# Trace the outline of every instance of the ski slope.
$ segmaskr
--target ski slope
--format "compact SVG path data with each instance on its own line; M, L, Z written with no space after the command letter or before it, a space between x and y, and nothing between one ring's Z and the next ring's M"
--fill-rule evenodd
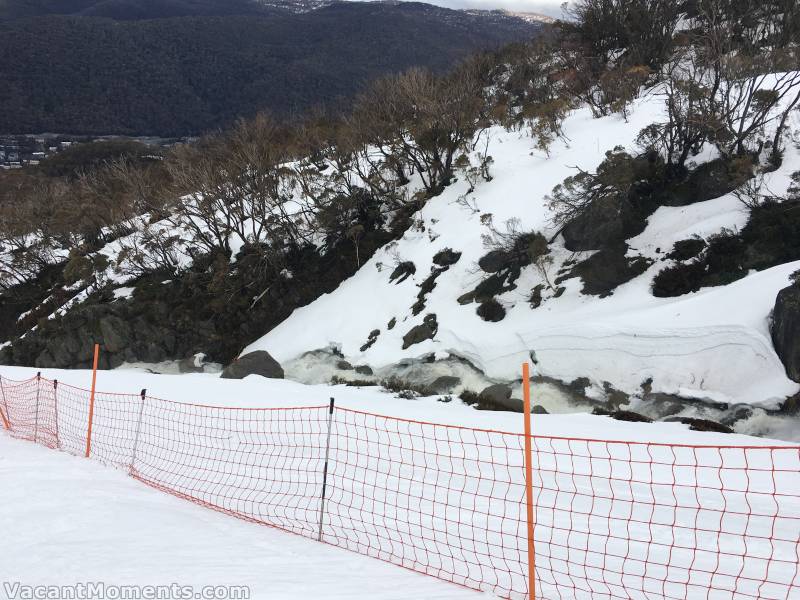
M304 600L310 598L408 600L477 600L487 596L372 559L271 528L245 522L193 505L147 487L113 469L105 468L94 462L54 451L0 434L0 531L0 598L10 598L1 582L19 582L23 585L72 585L83 582L103 582L108 585L170 585L174 583L199 589L203 586L249 586L252 600Z
M225 559L206 550L214 544L213 532L200 535L182 530L185 518L160 513L180 505L122 475L127 474L163 492L249 520L271 524L316 539L326 413L324 396L336 392L339 407L333 419L324 540L326 543L509 598L523 598L526 592L522 438L514 432L487 431L520 416L501 413L481 413L483 429L443 426L436 423L481 414L465 407L447 406L449 418L431 398L412 402L373 392L250 377L242 381L221 380L211 375L161 376L121 370L100 373L99 391L129 392L119 396L99 392L95 411L92 458L119 469L104 469L96 463L8 440L3 432L0 445L2 481L8 483L0 496L11 573L43 574L40 557L54 553L57 573L97 577L93 568L111 562L122 565L133 583L159 585L144 576L182 572L186 563L198 568L207 578L192 580L191 571L182 585L242 585L241 581L211 581L210 576L240 573L240 561L252 575L252 556L239 561L240 553L252 551L234 529L231 552L221 543ZM800 454L796 448L738 435L698 434L673 423L631 424L588 416L536 416L534 440L537 570L542 598L784 598L798 588L797 540L800 539ZM12 432L81 456L87 421L88 393L69 384L87 385L88 372L43 372L43 377L58 378L57 403L52 380L9 381L34 372L29 369L3 369L3 404L12 423ZM297 551L303 567L282 567L287 593L359 598L348 588L306 590L316 552ZM394 598L462 597L435 589L404 587L400 596L379 587L363 597ZM129 388L168 394L187 403L165 401L148 395L142 413L134 409L141 398ZM187 502L180 503L191 517L199 509ZM262 597L303 597L283 595L283 587ZM293 550L295 542L267 541ZM396 412L425 421L391 418ZM16 551L48 544L43 551ZM203 561L212 561L216 568L202 569ZM84 544L94 549L87 556L80 549ZM157 568L149 566L152 557L160 558ZM280 410L244 411L242 407Z

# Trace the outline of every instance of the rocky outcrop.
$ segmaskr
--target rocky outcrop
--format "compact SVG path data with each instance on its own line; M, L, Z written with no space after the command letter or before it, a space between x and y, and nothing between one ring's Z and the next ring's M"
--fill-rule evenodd
M140 362L157 363L174 357L180 343L167 317L167 307L159 303L152 304L147 315L133 313L123 301L110 303L88 304L75 308L59 319L57 335L28 336L19 340L14 347L14 360L18 354L30 357L22 362L42 368L91 368L94 343L101 345L99 364L100 369L114 368L125 362Z
M579 251L596 250L619 243L642 232L646 225L646 221L634 210L626 199L615 196L601 199L595 202L582 214L575 218L566 225L562 232L566 248L572 251Z
M777 353L784 365L788 376L795 381L800 382L800 281L778 292L774 309L771 332L774 346Z
M583 293L605 297L612 294L614 289L643 273L648 269L652 261L642 257L631 258L626 256L628 246L623 243L603 249L575 266L569 276L580 276L583 282ZM557 283L567 278L558 278Z
M222 379L242 379L249 375L259 375L266 378L280 379L284 378L284 371L280 364L266 351L255 351L240 357L224 369L221 375Z
M429 339L433 339L438 330L438 322L435 314L429 314L424 317L423 323L412 328L403 338L403 344L402 348L406 349L413 345Z

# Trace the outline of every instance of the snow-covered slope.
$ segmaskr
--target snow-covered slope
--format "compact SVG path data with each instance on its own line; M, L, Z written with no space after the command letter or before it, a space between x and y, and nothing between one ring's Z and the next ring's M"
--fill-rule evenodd
M402 600L408 598L447 600L486 598L483 594L278 530L238 520L188 503L147 487L113 469L105 469L93 462L53 451L0 433L0 523L3 529L3 543L0 552L0 578L8 587L0 586L0 598L26 597L21 586L67 586L100 582L106 584L106 597L129 593L115 586L153 586L163 598L173 584L200 596L206 586L247 586L250 596L233 596L244 590L216 590L220 597L248 597L254 600L304 600L308 598Z
M487 251L481 241L489 220L500 231L508 220L518 219L520 231L538 230L549 237L554 231L545 196L577 168L594 171L606 151L620 144L635 153L635 136L644 126L661 118L662 99L650 96L637 101L627 122L617 115L595 120L586 109L576 111L563 124L567 140L554 143L549 156L537 150L528 134L491 128L488 153L494 158L491 182L480 182L464 201L469 186L463 179L432 200L418 214L419 222L396 243L384 248L334 292L301 309L246 350L266 349L281 362L291 361L306 351L336 345L349 361L379 367L432 353L441 358L448 352L469 359L491 378L515 379L520 365L533 352L538 373L567 381L588 376L598 389L604 382L633 395L647 379L652 379L652 390L733 403L763 403L770 406L797 392L800 386L788 379L769 339L768 320L777 292L789 284L789 275L800 268L800 261L753 274L733 284L675 298L655 298L649 290L653 276L667 264L661 259L677 240L739 228L748 220L744 206L731 195L683 207L661 207L649 219L646 231L629 241L629 254L657 259L646 272L616 289L610 298L583 295L579 278L564 281L565 292L557 299L546 292L544 302L535 310L527 303L531 288L545 280L533 265L525 268L515 289L499 297L508 314L500 323L484 322L476 313L476 303L461 305L456 299L473 289L483 276L476 263ZM459 261L438 277L421 313L411 316L421 282L429 276L434 254L447 247L463 253ZM788 188L789 175L800 168L798 150L790 144L782 168L767 176L766 184L774 194ZM429 313L437 315L438 331L435 338L403 349L403 336ZM554 262L548 275L551 279L566 260L587 258L591 253L572 254L559 239L551 246ZM416 274L397 285L389 280L390 272L401 261L413 261ZM373 346L361 351L371 331L381 330ZM386 325L394 318L397 324L390 330Z

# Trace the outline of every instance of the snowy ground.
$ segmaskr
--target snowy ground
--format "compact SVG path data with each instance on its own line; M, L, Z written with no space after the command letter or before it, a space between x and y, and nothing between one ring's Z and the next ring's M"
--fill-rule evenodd
M252 600L299 600L308 598L405 600L409 599L450 600L487 598L482 594L379 561L264 526L248 523L188 503L140 484L123 473L86 460L53 451L0 433L0 527L0 582L18 582L24 585L72 585L83 582L103 582L108 585L195 586L249 585ZM11 597L0 587L0 599Z
M93 456L122 468L117 470L0 435L0 525L4 542L0 555L0 579L57 585L100 580L117 585L250 585L255 598L468 598L471 592L351 553L220 515L149 489L124 474L129 470L151 485L247 518L263 520L305 533L315 530L322 429L292 416L222 416L214 406L249 407L323 406L329 395L336 395L339 407L435 422L516 431L522 428L520 415L480 412L456 403L444 404L432 399L404 400L379 392L250 377L242 381L223 380L211 374L173 376L118 370L98 374L98 390L129 393L148 388L141 440L131 462L126 441L113 432L129 432L126 397L104 396L97 408ZM585 415L536 416L534 489L537 495L537 572L544 598L692 597L692 592L727 599L726 590L777 599L794 589L796 541L800 531L797 479L800 457L794 448L760 449L771 441L743 436L697 433L673 423L636 424ZM521 436L405 423L345 410L335 416L325 537L329 543L516 598L524 597L525 581ZM85 417L71 420L77 402L85 412L88 395L74 394L64 384L88 386L89 371L47 371L42 376L59 379L60 412L56 413L63 449L76 452L69 441L83 436ZM3 368L4 387L14 420L25 402L9 380L33 376L33 369ZM212 406L185 412L170 402L166 407L152 396ZM633 445L562 438L648 441ZM713 445L707 448L658 445L667 443ZM752 446L719 449L712 444ZM314 509L309 521L306 499Z

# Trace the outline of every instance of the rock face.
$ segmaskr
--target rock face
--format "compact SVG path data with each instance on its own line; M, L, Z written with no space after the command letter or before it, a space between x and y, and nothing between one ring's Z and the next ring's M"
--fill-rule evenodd
M241 379L249 375L259 375L267 378L284 379L284 371L280 364L266 351L255 351L241 357L226 367L222 373L221 378L228 379Z
M772 339L776 352L784 364L788 376L795 381L800 382L800 281L780 291L777 296L773 314L772 331Z

